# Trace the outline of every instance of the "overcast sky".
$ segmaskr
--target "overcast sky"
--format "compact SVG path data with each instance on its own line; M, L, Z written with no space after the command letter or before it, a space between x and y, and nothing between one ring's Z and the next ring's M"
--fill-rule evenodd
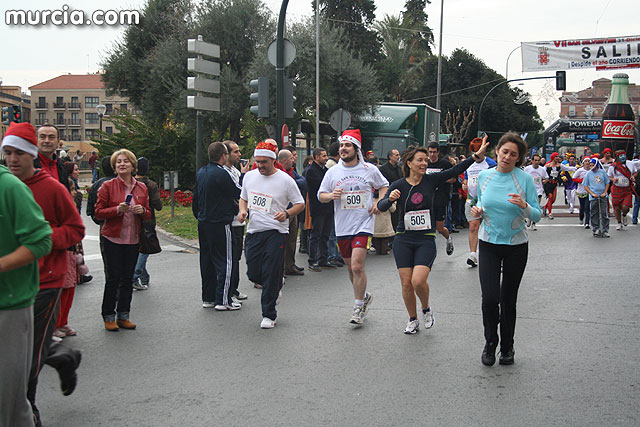
M444 0L443 53L447 55L457 48L465 48L504 76L509 54L523 42L581 38L627 36L640 34L638 15L640 8L638 0L545 0L530 1L497 0ZM97 71L100 63L115 40L121 36L124 27L82 27L64 26L24 27L6 26L5 11L15 7L4 0L1 7L0 40L4 41L3 57L0 61L0 77L4 85L18 85L25 88L65 73L77 74ZM137 10L144 5L145 0L74 1L42 0L22 0L20 10L62 9L67 4L70 10L79 9L90 15L94 10L123 9ZM525 83L521 88L531 94L541 116L547 125L558 117L560 93L553 91L545 95L544 80ZM593 80L603 77L611 78L616 71L589 71L567 71L567 90L575 91L588 87ZM288 19L296 21L312 14L311 0L289 0ZM548 73L522 73L520 49L516 49L508 60L509 78L537 77ZM440 2L435 0L425 8L429 16L429 25L435 33L436 53L440 26ZM376 0L378 18L387 14L400 14L403 0ZM622 71L629 74L631 83L640 84L640 69ZM281 0L264 0L277 15L281 4ZM547 84L555 85L550 79Z

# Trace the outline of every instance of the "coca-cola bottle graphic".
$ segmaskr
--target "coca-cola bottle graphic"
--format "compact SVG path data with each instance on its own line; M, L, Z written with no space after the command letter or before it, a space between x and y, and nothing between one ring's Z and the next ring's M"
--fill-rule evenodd
M621 149L627 151L627 158L632 158L634 150L635 125L634 114L629 101L628 89L629 79L628 75L623 73L618 73L613 76L611 92L606 106L603 112L602 121L602 130L600 148L600 153L606 148L611 148L614 152Z

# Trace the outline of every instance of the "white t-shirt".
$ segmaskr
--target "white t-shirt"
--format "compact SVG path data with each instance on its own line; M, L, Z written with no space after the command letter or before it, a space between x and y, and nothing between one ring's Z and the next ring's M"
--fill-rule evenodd
M375 216L369 214L369 210L373 205L373 191L389 185L387 180L375 165L358 163L356 166L346 167L341 160L339 163L327 171L318 190L318 199L321 193L331 193L334 189L339 188L343 190L341 199L334 200L334 210L335 230L337 238L364 234L374 235Z
M241 198L248 202L249 212L249 222L247 228L247 234L272 230L276 230L283 234L287 234L289 229L289 219L281 222L274 219L274 215L285 210L290 203L294 204L305 203L294 180L286 173L278 169L274 174L267 176L261 175L257 168L245 174L242 187Z
M229 166L225 164L223 167L230 175L238 187L240 186L240 181L241 173L237 168L233 166ZM231 225L234 227L239 226L243 226L243 224L238 221L238 216L237 213L234 217Z
M574 179L583 179L584 181L584 178L588 172L588 170L587 170L582 167L580 167L580 168L576 170L573 176ZM584 187L583 182L579 182L577 188L576 192L579 194L585 194L587 193L585 188Z
M523 169L527 173L532 176L537 192L538 196L544 195L544 191L542 181L544 179L548 179L549 177L545 167L539 166L535 169L532 164Z
M484 170L488 169L491 167L496 166L496 162L492 159L486 157L481 163L475 162L465 171L465 178L467 179L468 197L473 199L477 198L477 182L479 173Z
M630 178L628 178L621 173L616 171L615 167L612 163L607 172L608 175L612 182L612 184L618 187L627 187L631 185ZM635 171L634 164L627 161L626 165L632 175ZM613 182L613 178L617 178L617 182Z

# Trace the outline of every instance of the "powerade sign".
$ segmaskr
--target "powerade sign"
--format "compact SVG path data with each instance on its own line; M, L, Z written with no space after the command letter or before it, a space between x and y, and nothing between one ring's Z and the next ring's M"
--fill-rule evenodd
M562 121L566 123L567 127L560 125L558 130L562 132L599 132L602 128L602 120L570 120Z

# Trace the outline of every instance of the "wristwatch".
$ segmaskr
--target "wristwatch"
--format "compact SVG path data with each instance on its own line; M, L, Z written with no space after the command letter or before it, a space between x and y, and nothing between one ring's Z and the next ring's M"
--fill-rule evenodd
M284 212L285 214L287 219L291 218L290 217L290 215L286 209Z

